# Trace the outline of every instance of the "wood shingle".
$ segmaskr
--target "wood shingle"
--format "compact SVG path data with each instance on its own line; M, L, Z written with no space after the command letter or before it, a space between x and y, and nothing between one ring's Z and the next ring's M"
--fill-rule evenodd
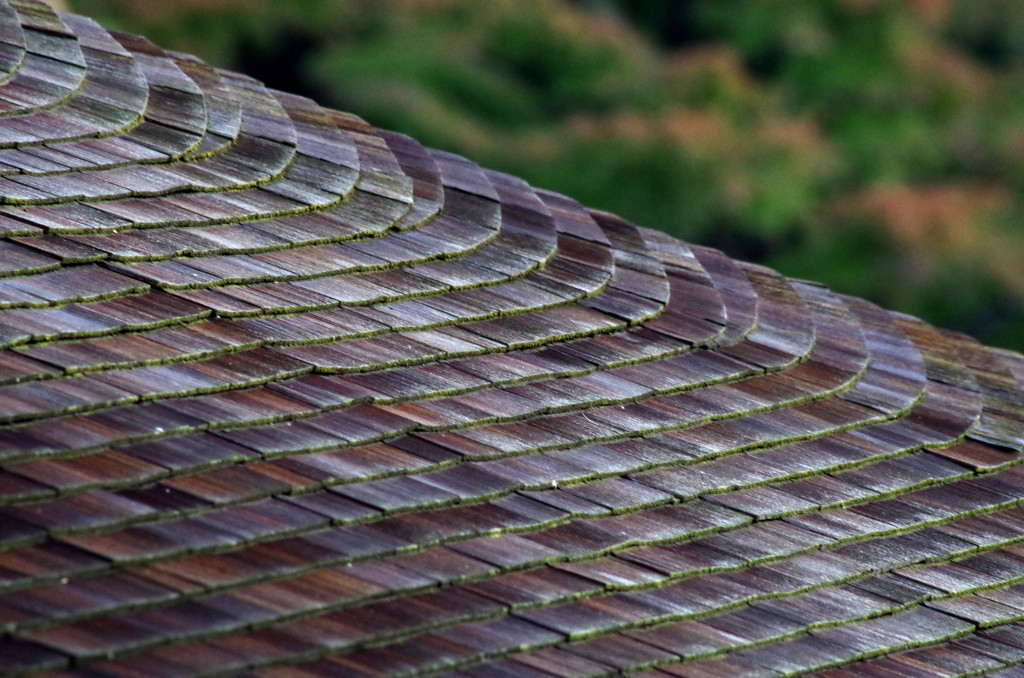
M0 675L133 676L551 676L1013 675L1024 662L1024 357L642 227L298 97L30 0L0 0Z

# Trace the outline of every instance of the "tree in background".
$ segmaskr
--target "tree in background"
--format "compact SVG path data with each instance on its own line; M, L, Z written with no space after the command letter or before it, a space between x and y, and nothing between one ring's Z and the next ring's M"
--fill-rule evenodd
M1016 0L490 0L296 0L286 3L263 0L72 0L72 7L122 29L145 33L162 45L201 54L213 63L250 73L277 87L305 94L476 160L652 227L781 269L975 335L988 342L1024 350L1024 227L1024 17Z

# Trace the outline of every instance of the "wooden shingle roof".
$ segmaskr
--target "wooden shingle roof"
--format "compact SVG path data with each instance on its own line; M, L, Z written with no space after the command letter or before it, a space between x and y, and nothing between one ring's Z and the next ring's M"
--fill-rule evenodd
M28 0L0 2L0 674L112 677L209 675L542 678L584 676L891 676L1016 675L1024 656L1024 357L641 227L297 97Z

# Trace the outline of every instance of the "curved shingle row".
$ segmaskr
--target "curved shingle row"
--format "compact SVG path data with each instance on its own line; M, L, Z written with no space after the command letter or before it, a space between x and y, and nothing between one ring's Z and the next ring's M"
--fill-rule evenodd
M825 289L632 224L293 95L28 0L0 0L0 672L6 675L145 676L570 676L1009 675L1024 659L1024 358Z

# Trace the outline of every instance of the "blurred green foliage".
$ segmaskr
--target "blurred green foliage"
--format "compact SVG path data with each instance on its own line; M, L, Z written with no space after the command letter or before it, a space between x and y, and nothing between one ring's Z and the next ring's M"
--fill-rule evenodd
M438 146L649 226L808 278L1004 346L1024 350L1024 98L1024 14L1016 0L406 0L71 0L72 7L115 28L144 33L163 46L198 53L217 65L248 72L276 87L305 94Z

